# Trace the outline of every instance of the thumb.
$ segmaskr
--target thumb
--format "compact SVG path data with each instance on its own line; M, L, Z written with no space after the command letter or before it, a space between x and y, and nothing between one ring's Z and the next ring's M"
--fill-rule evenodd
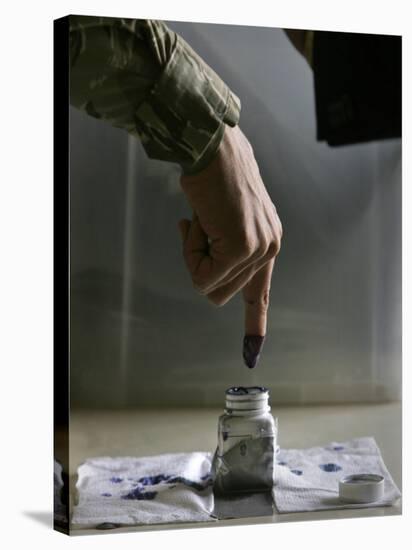
M186 219L182 219L178 221L178 226L181 236L182 243L184 244L187 238L190 228L191 224L190 220Z

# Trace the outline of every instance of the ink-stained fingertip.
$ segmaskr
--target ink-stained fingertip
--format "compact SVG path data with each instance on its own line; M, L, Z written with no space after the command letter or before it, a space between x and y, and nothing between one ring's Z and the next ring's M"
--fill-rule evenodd
M243 342L243 358L246 366L251 369L256 366L264 343L265 337L257 335L245 335Z

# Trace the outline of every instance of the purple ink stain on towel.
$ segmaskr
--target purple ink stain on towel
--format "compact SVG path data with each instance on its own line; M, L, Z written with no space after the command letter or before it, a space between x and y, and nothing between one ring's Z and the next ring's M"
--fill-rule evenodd
M113 476L115 477L110 478L110 482L114 483L115 484L121 483L123 480L123 478L117 477Z
M159 475L150 476L146 476L139 478L138 482L145 486L150 485L156 485L162 482L163 481L167 481L169 480L171 476L169 475L161 474L157 474Z
M320 468L324 471L327 472L336 472L342 470L342 467L336 464L332 463L328 463L326 464L320 464L319 467Z
M136 488L121 497L122 499L129 500L152 500L156 497L157 493L158 492L143 491L138 487L136 487Z
M211 483L211 480L205 484L201 484L197 482L193 481L190 480L181 476L177 476L168 480L167 483L181 483L198 491L202 491L206 489Z
M149 476L144 476L136 480L133 478L127 478L131 481L134 481L135 488L121 498L125 499L146 500L155 498L158 492L143 491L141 487L153 486L164 482L171 485L171 488L175 488L179 484L183 484L198 491L202 491L212 484L211 474L210 472L201 477L201 480L205 482L204 484L190 480L181 476L175 476L164 474L160 474ZM118 480L113 482L118 483Z

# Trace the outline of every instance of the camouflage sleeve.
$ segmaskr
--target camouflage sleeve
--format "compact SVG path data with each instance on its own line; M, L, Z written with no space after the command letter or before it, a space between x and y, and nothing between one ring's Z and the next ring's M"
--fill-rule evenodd
M240 112L240 101L220 78L192 49L181 37L172 31L161 21L82 16L70 16L70 103L92 116L102 119L139 137L149 157L179 163L186 173L198 171L207 165L217 150L223 136L225 124L234 126L238 123Z

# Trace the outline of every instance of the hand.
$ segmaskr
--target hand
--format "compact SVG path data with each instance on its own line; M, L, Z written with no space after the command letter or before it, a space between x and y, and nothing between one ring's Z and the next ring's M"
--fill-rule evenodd
M233 128L227 126L219 150L210 164L199 173L181 176L181 185L194 212L192 220L181 220L179 224L183 241L183 254L195 288L216 305L223 305L242 288L245 304L245 335L265 336L271 276L276 256L279 252L282 235L282 226L275 207L268 194L261 178L251 145L238 126Z

